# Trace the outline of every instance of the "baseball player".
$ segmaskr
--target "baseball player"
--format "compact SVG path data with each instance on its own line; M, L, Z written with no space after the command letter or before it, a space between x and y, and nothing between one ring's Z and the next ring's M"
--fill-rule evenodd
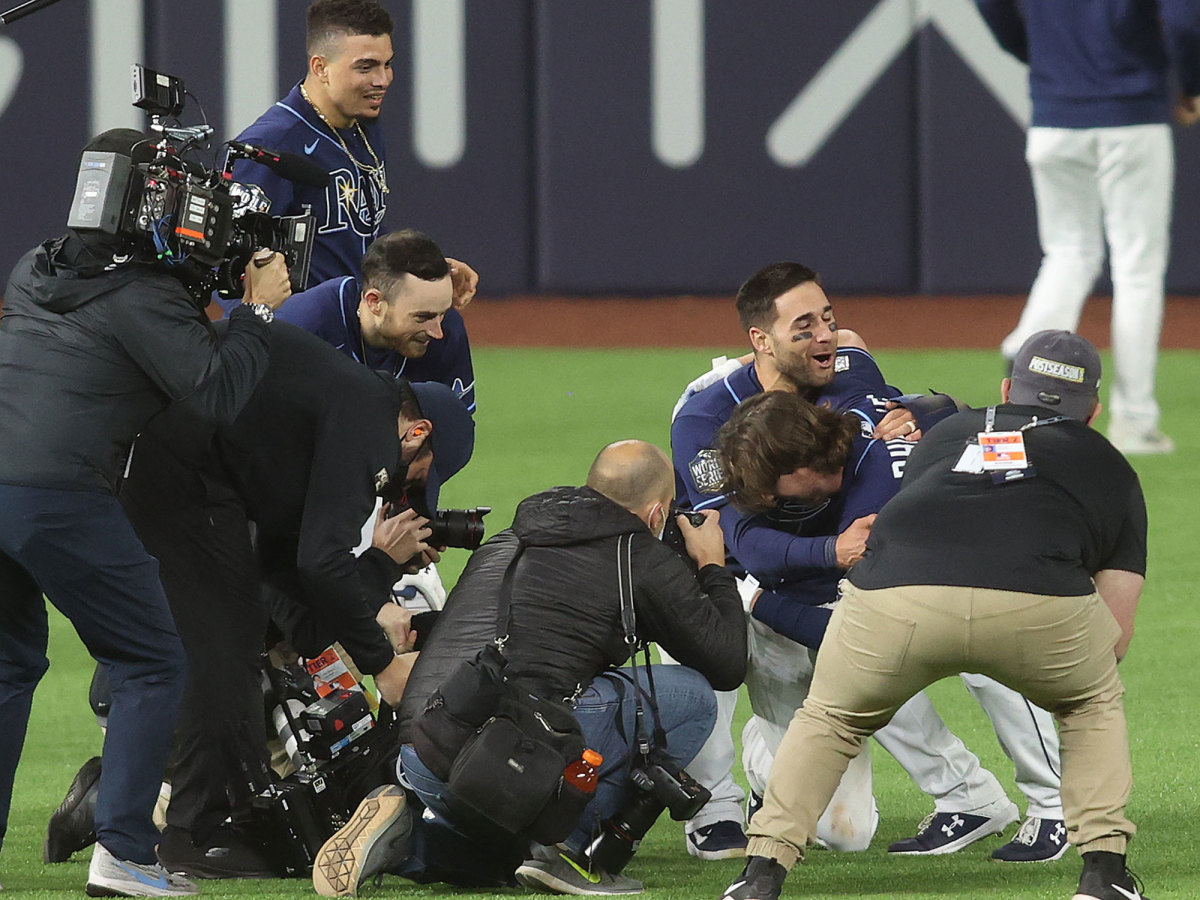
M369 244L382 233L389 192L383 132L378 123L382 102L393 78L392 17L377 0L316 0L307 10L306 47L308 62L306 77L238 136L239 142L301 156L330 174L327 186L319 188L289 180L252 160L239 160L233 168L234 181L259 185L271 200L272 215L295 215L310 209L316 216L317 232L313 245L307 287L357 272ZM458 261L449 260L453 272L467 282L478 281L473 269ZM456 291L455 306L462 307L471 297ZM227 309L231 301L217 301Z
M870 520L847 520L839 530L806 531L802 520L788 532L735 509L719 490L720 474L713 445L714 435L740 401L764 390L795 390L833 409L856 410L866 426L881 422L887 407L902 396L886 383L858 335L838 330L831 306L811 269L792 263L778 263L757 272L738 291L738 309L754 350L754 360L684 402L671 428L678 498L697 508L721 508L728 550L746 571L771 588L803 573L830 588L822 603L832 600L832 584L861 555ZM913 836L888 848L902 854L952 853L1015 822L1019 813L998 782L946 727L923 693L876 737L935 801L935 809ZM1052 824L1063 819L1058 794L1057 740L1049 716L993 681L975 680L971 687L999 731L1004 748L1026 748L1012 754L1028 799L1029 828L1022 827L1023 841L997 849L998 859L1058 858L1066 847ZM752 660L748 687L756 713L742 739L748 752L742 759L753 787L764 785L769 762L794 709L803 699L812 667L805 652L764 625L763 618L796 607L796 598L773 593L751 619L752 646L762 661ZM735 755L727 729L719 725L692 770L713 789L714 799L688 826L689 852L707 859L737 854L740 793L727 773ZM873 810L856 817L850 833L818 835L837 849L864 849L874 831ZM823 625L829 614L809 598L809 609L788 613ZM903 472L903 452L889 449L896 479ZM920 413L926 425L935 405L906 400ZM722 712L731 723L736 697L722 699ZM920 424L910 416L901 431L920 435ZM1031 827L1038 832L1034 847L1024 842ZM770 670L786 659L788 667L773 676ZM784 641L768 653L763 646ZM869 785L855 796L870 795Z
M1074 900L1140 900L1142 887L1126 868L1126 846L1135 829L1125 814L1132 778L1118 663L1129 647L1146 569L1147 508L1134 470L1106 440L1087 426L1099 412L1100 357L1087 341L1067 331L1045 331L1032 336L1017 354L1012 377L1001 384L1002 405L960 412L941 423L912 454L899 495L879 514L863 560L849 572L816 667L809 696L787 731L761 810L753 817L747 866L725 893L726 900L778 900L786 873L802 857L848 760L913 692L963 669L989 673L1053 711L1064 742L1063 794L1070 840L1082 854L1083 868ZM947 561L946 545L958 551Z
M416 382L435 381L451 387L473 413L475 409L474 378L470 347L463 316L453 307L450 265L435 242L420 232L408 229L384 235L373 242L362 259L362 277L341 276L292 296L287 314L277 316L318 336L349 357L376 370Z

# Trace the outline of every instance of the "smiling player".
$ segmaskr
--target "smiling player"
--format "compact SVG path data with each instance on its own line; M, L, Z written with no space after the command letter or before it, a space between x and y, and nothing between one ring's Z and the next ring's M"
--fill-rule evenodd
M331 278L357 273L368 245L381 233L388 193L384 140L378 121L383 99L393 79L392 18L376 0L316 0L307 11L306 49L308 61L306 77L238 136L238 141L303 156L330 174L329 184L323 189L292 182L251 161L239 161L234 168L235 181L260 185L272 200L272 215L296 215L310 207L316 216L317 235L314 242L308 285L319 284Z

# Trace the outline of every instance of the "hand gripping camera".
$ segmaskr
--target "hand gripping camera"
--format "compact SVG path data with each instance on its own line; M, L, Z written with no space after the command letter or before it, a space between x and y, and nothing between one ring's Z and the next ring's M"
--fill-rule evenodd
M307 280L316 218L310 213L288 217L269 215L270 200L259 186L233 182L232 166L239 159L253 159L288 179L325 187L329 175L305 159L232 141L223 170L209 169L191 158L214 132L208 124L184 127L173 124L184 108L185 89L182 80L133 65L133 105L151 113L151 129L163 136L158 143L135 148L134 158L113 152L85 151L82 157L67 227L94 230L129 240L135 259L160 263L175 271L198 302L206 305L214 288L225 298L242 296L241 275L256 249L266 248L283 253L294 290L302 290Z

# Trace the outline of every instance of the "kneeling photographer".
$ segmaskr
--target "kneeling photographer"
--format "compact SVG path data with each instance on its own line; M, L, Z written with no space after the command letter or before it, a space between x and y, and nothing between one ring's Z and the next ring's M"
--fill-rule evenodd
M338 640L364 673L371 674L385 702L397 704L414 657L397 654L376 617L390 604L391 587L414 555L426 551L429 532L423 512L435 510L439 486L464 466L473 451L474 420L450 388L436 383L411 384L372 372L296 326L274 321L267 371L239 418L212 434L197 428L184 407L160 419L141 436L121 500L151 553L160 560L163 582L192 666L176 741L176 764L159 856L170 869L206 878L272 876L280 869L250 837L225 823L242 812L230 797L246 798L247 772L265 773L265 735L260 660L268 614L259 590L265 583L305 613L305 629L284 627L300 652L311 656ZM376 523L374 546L355 557L353 551L379 494L399 513Z
M366 879L385 871L421 882L444 881L469 887L520 883L557 893L624 893L640 891L640 884L620 874L646 830L665 808L685 816L698 788L682 770L710 733L715 715L714 689L734 689L743 679L746 653L744 620L733 577L723 568L724 544L715 513L696 526L677 520L698 575L677 554L655 538L667 525L674 486L670 463L658 447L637 440L605 447L593 464L585 487L557 487L522 501L512 525L471 556L413 670L400 707L401 777L426 807L423 816L407 805L405 792L392 784L378 789L365 800L349 824L324 845L314 865L314 887L324 896L351 895ZM617 670L638 641L656 641L684 665Z

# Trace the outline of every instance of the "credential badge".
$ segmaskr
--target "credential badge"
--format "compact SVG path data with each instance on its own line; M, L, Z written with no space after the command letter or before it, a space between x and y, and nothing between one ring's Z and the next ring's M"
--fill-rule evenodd
M711 449L700 450L689 464L689 469L696 489L702 493L715 493L720 490L724 482L724 474L719 462L716 451Z
M389 482L389 477L386 468L382 468L374 475L375 483L375 491L378 496L387 486Z

